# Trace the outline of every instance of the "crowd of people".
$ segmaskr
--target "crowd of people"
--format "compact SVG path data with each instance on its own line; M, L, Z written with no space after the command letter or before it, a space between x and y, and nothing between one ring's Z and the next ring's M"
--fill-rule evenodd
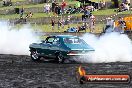
M97 7L92 5L91 3L87 5L81 4L81 2L77 2L74 6L69 5L63 0L62 1L61 3L57 3L56 0L52 0L52 5L49 3L45 3L43 7L43 11L48 14L51 12L53 12L54 16L58 16L61 15L61 18L58 18L56 19L52 17L51 19L51 23L52 29L53 30L55 29L55 25L56 23L58 27L57 27L59 31L62 27L63 29L65 25L68 25L68 29L76 29L76 32L78 32L82 30L83 30L87 31L85 30L89 29L91 33L92 32L95 30L95 24L96 18L91 12L96 10L97 8ZM104 32L107 32L112 31L116 29L124 29L125 25L125 23L121 17L120 16L118 24L119 22L118 28L115 27L115 21L111 18L107 18L107 21L106 26L104 30ZM79 25L78 24L76 28L70 27L71 21L71 16L72 18L71 14L75 14L77 13L83 13L81 17L81 20L80 19L77 21L81 21L81 22L82 24L81 26ZM23 5L22 8L19 8L20 19L25 19L25 23L26 21L26 19L30 18L34 15L33 14L30 10L28 13L26 11L26 17L25 14L24 16L25 12ZM130 6L130 0L122 0L122 2L119 6L118 12L119 11L124 11L129 10ZM106 4L105 0L100 0L100 2L98 2L98 10L100 10L106 8ZM9 3L12 3L11 0L3 0L3 5L6 5L7 1ZM66 14L68 15L67 18L63 18L62 14L63 15ZM113 30L107 30L111 28Z
M108 17L107 20L106 26L103 32L106 33L113 32L114 31L122 33L124 33L124 29L126 28L126 23L122 17L119 17L116 23L115 20L111 19L113 18Z
M55 24L57 24L58 28L57 26L58 30L62 28L63 29L65 25L68 25L68 29L66 30L70 30L70 33L73 29L74 32L79 32L85 30L85 32L88 28L90 31L91 32L93 32L95 28L95 16L91 14L89 17L90 18L88 18L84 21L80 21L83 22L82 25L77 25L76 27L72 27L70 26L71 22L70 18L71 18L70 14L67 18L68 19L63 19L63 18L56 20L53 18L52 17L51 22L52 30L56 29L55 28Z

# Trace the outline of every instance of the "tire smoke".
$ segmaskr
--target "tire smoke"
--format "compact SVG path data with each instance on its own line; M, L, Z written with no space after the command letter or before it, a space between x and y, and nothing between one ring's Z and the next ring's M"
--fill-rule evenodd
M14 29L13 27L8 24L8 22L4 21L0 21L0 28L1 26L0 31L0 54L7 54L22 55L29 55L29 44L34 43L32 42L37 42L38 40L36 37L36 36L32 31L31 27L28 25L23 26L23 27L18 30L19 29Z
M122 34L115 32L111 32L113 33L106 33L103 35L99 37L96 36L92 34L87 34L83 35L82 39L83 39L91 46L95 49L95 52L89 53L89 54L87 57L86 55L84 59L80 59L81 62L87 62L85 63L91 62L95 63L108 62L118 62L116 61L123 62L127 62L132 61L132 45L131 38L130 40L126 34Z

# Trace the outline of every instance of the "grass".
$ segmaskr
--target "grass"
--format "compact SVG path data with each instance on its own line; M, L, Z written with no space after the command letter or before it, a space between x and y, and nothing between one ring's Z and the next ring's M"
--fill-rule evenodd
M110 15L117 14L117 13L113 11L116 9L107 9L105 10L101 10L92 12L93 15ZM50 14L42 13L33 13L33 17L31 18L36 18L45 17L54 16L52 12ZM0 18L7 19L13 19L21 17L20 16L20 14L12 14L8 15L0 15ZM132 11L125 11L127 12L118 13L121 14L132 14ZM72 14L72 16L82 17L80 16L84 13L79 13L77 14ZM24 18L26 15L27 14L24 14Z
M117 9L104 9L106 10L101 10L92 12L94 16L95 15L108 15L117 14L117 12L113 11ZM132 11L124 11L126 12L122 12L119 14L132 14Z
M27 0L12 0L10 1L15 2L25 1Z
M25 1L27 0L10 0L13 2ZM0 0L1 1L3 0Z
M68 28L68 25L65 25L64 28L60 28L58 31L58 28L57 23L55 26L53 31L52 28L51 24L47 24L49 25L32 25L32 29L36 31L49 32L63 32L67 30ZM102 30L104 26L104 24L96 24L95 30L94 31L95 33L99 33L103 31ZM83 24L70 24L69 26L72 27L76 27L77 29L77 26L81 26ZM86 32L91 32L90 31L89 27L88 30L87 28ZM85 31L82 31L80 32L85 32Z
M25 8L29 8L38 7L42 7L43 8L46 3L42 3L44 4L30 4L26 5L14 6L1 7L0 10L4 10L7 9L5 10L9 9L20 8L22 8L22 6ZM72 1L74 2L68 2L68 6L70 4L71 5L72 3L73 7L77 1ZM58 3L61 4L61 3L62 2ZM49 3L50 5L52 4L50 3Z
M39 4L33 5L35 4L29 4L31 5L27 5L14 6L2 7L1 6L0 10L11 9L18 8L22 8L22 6L25 8L29 8L38 7L43 7L45 5L43 4Z
M68 28L68 25L65 25L64 28L60 28L58 31L57 23L55 26L53 31L51 25L52 24L44 25L36 25L38 24L34 25L36 24L31 24L31 27L33 30L38 32L39 31L47 33L45 32L51 32L52 33L57 32L61 33L67 30ZM95 30L92 31L95 33L101 33L104 26L104 24L96 24ZM14 27L13 28L20 30L18 29L22 28L23 25L19 24ZM70 24L69 26L71 27L75 27L83 25L81 24ZM89 32L90 32L90 31L89 27L86 31L86 32ZM85 32L85 31L79 31L81 32Z
M20 18L20 14L12 14L10 15L0 15L0 18L5 19L11 19ZM48 14L44 13L33 13L33 14L32 18L36 18L45 17L53 16L53 13ZM25 13L23 17L26 17L27 14Z

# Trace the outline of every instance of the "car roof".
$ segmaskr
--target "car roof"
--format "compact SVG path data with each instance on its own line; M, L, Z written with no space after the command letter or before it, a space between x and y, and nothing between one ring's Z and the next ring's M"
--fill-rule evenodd
M68 35L53 35L56 37L63 38L67 38L76 37L78 36ZM52 37L51 35L50 37Z

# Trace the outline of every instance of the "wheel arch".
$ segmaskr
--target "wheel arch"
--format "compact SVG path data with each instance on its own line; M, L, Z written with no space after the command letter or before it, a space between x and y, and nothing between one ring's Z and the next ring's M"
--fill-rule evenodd
M31 52L33 50L34 51L35 50L36 51L38 49L31 47L29 47Z
M61 51L56 51L55 54L56 57L58 55L61 54Z

